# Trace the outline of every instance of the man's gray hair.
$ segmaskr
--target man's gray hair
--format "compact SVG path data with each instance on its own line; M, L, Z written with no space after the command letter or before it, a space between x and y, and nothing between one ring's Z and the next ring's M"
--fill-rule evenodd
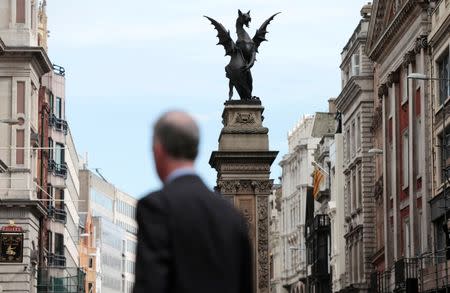
M154 129L153 140L160 143L168 154L170 156L175 159L180 159L193 160L197 157L199 144L199 129L194 119L185 112L177 111L170 111L161 116L154 125Z

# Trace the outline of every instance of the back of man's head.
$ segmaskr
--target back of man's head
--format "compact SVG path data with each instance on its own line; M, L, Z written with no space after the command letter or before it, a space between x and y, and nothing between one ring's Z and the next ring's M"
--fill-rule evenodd
M186 113L181 111L171 111L162 115L155 124L154 129L153 140L161 145L170 157L176 160L185 160L194 161L198 153L199 139L199 129L196 123L192 117Z

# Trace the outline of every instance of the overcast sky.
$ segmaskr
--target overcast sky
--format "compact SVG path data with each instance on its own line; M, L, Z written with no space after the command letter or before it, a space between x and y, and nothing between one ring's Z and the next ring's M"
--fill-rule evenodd
M157 116L170 109L183 109L193 114L200 123L202 139L199 158L196 167L211 189L215 184L216 172L207 164L212 150L217 150L223 103L227 99L228 83L223 69L230 59L224 56L224 49L216 44L216 32L203 15L207 15L222 23L235 36L235 23L238 8L244 11L251 10L252 22L248 31L251 37L264 20L274 13L281 12L269 26L268 42L263 43L252 71L254 82L253 94L260 97L265 108L265 126L269 128L270 149L281 151L272 168L272 178L277 179L281 172L278 161L287 151L287 134L304 114L328 110L327 100L338 95L340 91L340 53L360 20L360 9L368 1L354 0L337 1L333 0L314 1L296 0L200 0L196 1L102 0L49 0L48 7L50 37L48 54L53 62L66 68L66 114L75 142L78 153L83 156L87 151L90 169L99 168L104 177L119 188L138 198L161 186L154 169L150 151L151 127Z

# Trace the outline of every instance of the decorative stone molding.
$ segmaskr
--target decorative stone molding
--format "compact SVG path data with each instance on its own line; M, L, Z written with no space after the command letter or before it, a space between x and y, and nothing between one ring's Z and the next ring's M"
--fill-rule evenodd
M264 127L259 127L247 128L237 127L227 126L222 129L221 134L267 134L268 132L268 128Z
M387 77L387 81L386 83L388 87L393 87L391 86L395 83L398 83L399 82L399 78L398 73L394 72L390 72Z
M239 193L254 194L270 194L273 184L273 180L252 181L250 180L223 180L218 182L217 188L220 193L225 194L234 194Z
M378 97L381 101L383 97L383 96L387 96L388 94L388 85L387 87L386 83L381 84L378 88Z
M383 193L383 176L379 176L381 177L374 183L374 196L376 201L382 201L383 199L382 195Z
M427 49L428 47L428 36L426 35L422 35L416 39L414 49L414 53L418 54L419 52L420 54L421 49Z
M253 187L256 194L270 194L273 184L273 180L266 180L262 181L252 181L252 187Z
M404 27L410 23L410 19L412 14L410 13L415 6L417 1L408 0L403 6L391 22L392 23L385 23L385 17L384 12L387 11L384 6L379 6L376 12L375 11L372 13L376 13L376 28L382 27L384 29L377 30L371 38L370 37L369 58L373 61L377 61L380 56L384 53L386 48L390 43L394 41L397 34L402 31Z
M372 133L374 133L380 126L381 128L382 122L382 106L380 105L378 105L375 110L374 112L371 129Z
M415 62L415 58L416 54L414 50L410 50L412 51L409 51L404 55L402 64L403 68L408 68L409 64L413 63Z
M247 172L251 171L252 172L266 172L270 171L270 166L269 164L265 164L253 165L241 163L238 163L234 164L225 164L221 166L221 170L224 171L232 171Z
M269 293L269 264L268 247L269 243L268 238L268 196L258 196L257 199L258 230L258 241L257 245L258 261L257 267L258 277L258 284L259 292L264 293Z
M253 113L241 113L237 112L235 116L234 122L238 124L255 124L255 114Z

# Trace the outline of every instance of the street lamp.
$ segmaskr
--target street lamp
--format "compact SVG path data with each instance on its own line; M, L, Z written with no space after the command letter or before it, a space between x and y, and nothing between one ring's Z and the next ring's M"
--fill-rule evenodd
M450 79L448 78L436 78L428 77L424 74L418 73L412 73L407 76L408 79L423 80L429 80L446 81L450 81Z
M447 191L449 180L448 171L444 164L440 163L442 164L441 170L445 177L445 184L443 188L444 208L444 230L449 227L449 221L447 213L448 212L447 199ZM448 145L447 144L447 138L446 127L445 123L446 117L445 100L443 104L442 115L442 134L441 155L441 163L443 161L447 152ZM437 78L429 77L423 74L419 73L412 73L407 76L407 80L411 79L431 81L450 81L450 78ZM446 246L445 265L446 287L446 292L448 292L448 284L449 280L448 271L448 261L449 255L448 251L450 247L448 242L449 238L448 231L443 231L448 233L446 233Z
M383 150L381 149L375 148L371 148L373 149L369 149L368 152L369 154L376 155L381 155L383 154Z

